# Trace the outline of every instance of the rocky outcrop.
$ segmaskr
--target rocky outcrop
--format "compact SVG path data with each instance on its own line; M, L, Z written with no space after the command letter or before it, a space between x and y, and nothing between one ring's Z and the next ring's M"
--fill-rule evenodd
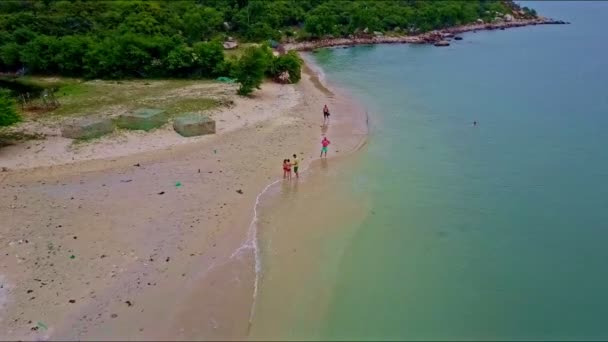
M275 79L276 82L283 84L287 84L291 83L289 71L283 71L282 73L278 75Z
M223 47L225 50L229 50L234 49L237 47L238 47L238 43L235 41L227 41L223 43Z
M176 118L175 119L173 125L174 130L179 134L185 137L197 136L215 133L216 129L215 121L208 117L208 116L190 113L186 113Z
M349 38L335 38L285 44L285 50L308 51L324 47L347 46L371 44L401 44L405 43L416 44L434 44L444 40L443 34L449 33L455 35L466 32L474 32L480 30L492 30L544 24L568 24L567 22L544 18L536 18L532 19L514 19L512 22L502 21L498 23L485 24L482 19L479 23L458 26L439 31L432 31L417 35L385 36L378 37L369 35L348 37Z
M120 115L116 121L116 125L121 128L136 130L141 130L148 131L152 129L160 127L168 121L168 118L165 111L157 109L141 109L134 112Z
M232 49L236 49L234 48L238 47L238 42L232 37L228 37L226 41L223 44L224 49L228 50Z
M72 139L87 139L96 138L112 132L115 129L111 119L109 118L85 117L87 118L82 118L71 120L65 123L61 130L61 136Z

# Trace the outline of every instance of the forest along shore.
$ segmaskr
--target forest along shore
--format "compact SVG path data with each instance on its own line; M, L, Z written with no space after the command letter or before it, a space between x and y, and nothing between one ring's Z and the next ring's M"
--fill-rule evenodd
M256 196L267 184L281 176L281 160L296 152L304 165L318 157L323 103L334 109L337 99L307 71L299 84L291 85L299 96L296 104L272 117L190 144L182 144L165 149L106 159L82 161L70 164L2 172L0 206L0 245L5 246L0 257L0 339L160 339L197 339L242 338L246 337L252 300L254 274L252 254L247 250L236 257L232 254L245 242ZM340 126L347 135L354 131L348 128L353 113L333 111L332 125ZM342 155L349 148L333 138L333 153Z
M370 35L363 37L356 37L352 35L347 38L334 38L315 40L302 42L290 43L284 45L285 50L309 51L324 47L361 45L372 44L435 44L446 39L454 38L454 35L467 32L473 32L483 30L497 30L527 26L555 24L569 24L569 22L541 17L532 19L514 19L508 22L507 21L494 23L480 23L464 25L449 28L442 30L436 30L417 35L388 36L382 35Z

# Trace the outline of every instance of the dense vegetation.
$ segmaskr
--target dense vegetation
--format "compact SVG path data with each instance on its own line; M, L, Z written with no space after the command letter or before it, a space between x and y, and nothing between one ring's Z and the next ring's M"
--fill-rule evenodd
M0 88L0 127L8 126L20 121L21 119L16 110L16 106L15 102L11 96L10 97L9 91Z
M229 35L244 41L256 41L295 39L312 39L329 35L342 36L362 31L366 28L370 31L396 31L418 32L471 22L479 18L491 19L495 11L506 13L511 3L497 0L462 0L440 1L402 0L190 0L177 1L133 0L128 1L72 0L2 0L0 4L0 71L24 70L30 73L100 78L149 77L201 77L236 76L253 81L259 76L259 68L265 68L264 73L276 74L289 68L293 71L298 70L298 76L290 72L293 82L299 78L299 67L297 61L291 57L280 61L264 60L267 52L248 50L241 61L226 58L221 43ZM243 75L247 65L255 69L256 75Z

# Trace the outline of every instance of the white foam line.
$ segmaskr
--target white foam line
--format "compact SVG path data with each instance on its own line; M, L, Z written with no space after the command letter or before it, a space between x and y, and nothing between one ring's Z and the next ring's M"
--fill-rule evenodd
M253 249L255 264L255 275L253 297L252 305L250 309L249 322L251 326L256 304L260 277L262 266L258 240L257 236L258 234L257 230L258 212L257 208L260 203L260 198L274 185L286 179L277 179L266 186L256 197L256 198L253 210L253 217L248 229L247 239L240 247L233 252L229 259L231 259L237 256L242 252L249 249ZM306 168L301 171L300 174L304 173L309 170L313 162L323 158L315 158L310 161Z
M259 249L257 226L258 217L258 213L257 209L262 195L274 185L286 179L277 179L266 186L256 197L256 198L253 210L253 217L248 229L247 239L240 247L233 252L229 259L229 260L239 255L242 251L253 248L255 264L255 275L253 297L252 305L250 309L249 320L249 326L251 327L257 299L261 269L262 269L261 260ZM301 174L307 172L315 161L323 159L321 157L312 159L304 169L299 173ZM369 117L367 109L366 112L366 124L369 125Z

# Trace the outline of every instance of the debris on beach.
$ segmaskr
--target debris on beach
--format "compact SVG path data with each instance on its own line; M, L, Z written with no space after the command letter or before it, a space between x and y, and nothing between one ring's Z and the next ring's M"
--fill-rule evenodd
M166 192L162 191L158 193L158 195L162 195Z
M132 179L129 179L125 180L121 180L122 183L127 183L132 182Z
M127 300L126 302L125 300L125 305L126 303L129 307L133 306L133 303L131 301Z
M133 165L136 167L140 167L141 166L140 163L138 163Z
M243 194L243 191L240 189L239 189L235 191L238 192L236 193Z
M176 182L175 186L178 187L180 187L182 185L181 182L177 181L179 182Z

